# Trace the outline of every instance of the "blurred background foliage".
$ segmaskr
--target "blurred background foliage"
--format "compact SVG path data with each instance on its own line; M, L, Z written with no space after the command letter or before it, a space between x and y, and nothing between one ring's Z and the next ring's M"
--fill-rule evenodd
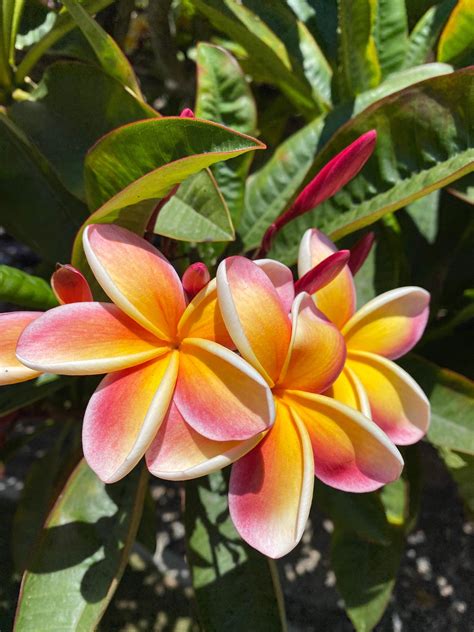
M87 272L77 232L85 221L113 221L151 235L181 273L191 261L203 260L213 268L223 256L257 249L266 227L288 207L301 189L330 158L365 131L378 130L377 150L359 175L331 199L284 228L269 255L293 266L302 232L311 225L326 231L342 247L349 247L370 228L376 235L375 247L356 278L359 304L399 285L421 285L433 294L429 328L417 348L402 363L422 386L433 404L432 426L424 445L403 449L406 466L403 478L376 494L345 495L318 483L312 522L299 553L312 556L311 537L325 519L330 533L324 536L348 620L327 622L315 590L305 589L301 629L340 629L373 630L388 606L407 539L410 544L427 487L420 474L430 468L449 473L439 512L457 494L471 518L474 511L473 340L474 309L473 120L474 5L470 0L66 0L0 0L0 223L4 230L0 270L0 299L6 308L48 309L56 303L47 281L55 263L72 261ZM243 544L227 516L226 472L180 486L150 480L140 468L116 485L103 486L80 458L80 419L95 380L44 376L35 381L0 389L0 465L6 482L14 471L23 489L9 495L5 484L0 597L0 629L11 629L21 579L16 631L96 630L126 567L125 580L99 629L185 630L274 631L287 629L277 566ZM191 119L164 120L192 107L197 116L259 139L268 146L265 152L253 140ZM187 172L178 178L172 163L185 159ZM288 581L290 561L278 568ZM184 532L178 516L185 507ZM162 598L159 612L153 601Z

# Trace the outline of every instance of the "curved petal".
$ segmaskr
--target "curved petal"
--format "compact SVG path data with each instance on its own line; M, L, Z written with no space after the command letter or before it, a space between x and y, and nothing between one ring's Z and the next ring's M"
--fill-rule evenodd
M287 313L291 312L291 308L295 295L295 291L293 275L290 269L285 265L277 261L270 259L260 259L253 262L261 268L270 279L276 290Z
M430 418L430 404L423 391L408 373L394 363L382 357L363 352L351 352L348 357L348 365L360 380L367 394L371 410L371 417L397 445L408 445L416 442L424 436L428 430Z
M82 273L71 265L67 264L65 265L59 265L51 278L51 285L55 295L60 304L67 304L77 302L88 302L93 301L92 293L89 285L86 279Z
M322 393L328 397L331 397L343 404L357 410L370 419L371 417L371 410L367 394L356 374L346 364L340 375L328 390Z
M238 459L258 444L262 438L262 434L245 441L232 441L224 442L211 440L194 431L185 421L175 404L172 402L165 419L162 424L146 455L146 460L148 468L152 474L160 478L170 480L187 480L203 476L223 468Z
M120 311L115 305L95 302L89 303L82 302L56 307L43 314L28 326L20 337L17 348L17 358L27 366L36 370L67 375L78 375L99 374L118 370L139 364L166 352L168 348L165 344Z
M40 316L43 312L34 312L20 311L0 314L0 330L1 334L0 355L0 385L12 384L33 379L39 376L42 373L29 368L24 365L17 359L16 350L18 340L26 327Z
M308 431L313 448L315 473L317 477L327 484L340 490L354 492L366 492L375 490L399 477L403 467L403 460L398 450L378 426L360 413L328 397L295 391L286 393L285 400L295 418L299 418Z
M365 351L381 355L390 359L395 359L404 355L416 344L423 334L429 315L429 308L430 294L424 289L417 287L404 287L389 291L371 300L352 317L343 330L348 349Z
M298 543L302 536L311 506L314 482L314 474L312 450L308 435L303 425L293 419L285 405L277 401L277 413L274 426L257 446L233 465L230 479L229 508L232 520L242 538L253 547L269 557L278 558L290 552Z
M292 336L284 369L277 385L278 387L319 393L326 389L334 382L344 366L346 355L346 349L344 339L339 331L316 307L311 297L305 293L300 293L295 299L292 309Z
M336 278L316 293L316 303L319 309L334 323L341 329L354 313L356 306L356 296L353 278L348 266L346 265ZM329 256L338 250L330 239L317 229L310 229L305 232L300 244L298 263L298 272L301 277Z
M231 441L248 439L269 428L274 421L274 411L273 398L267 385L261 376L238 355L222 346L210 341L188 338L182 343L180 349L180 366L174 401L185 420L193 429L206 437L218 441Z
M228 330L241 355L260 372L271 386L277 381L286 358L291 336L291 323L287 312L273 284L265 272L252 262L243 257L229 257L221 263L217 272L217 288L220 307Z
M111 483L120 479L130 472L146 452L156 434L169 406L175 386L180 355L175 351L140 366L113 373L104 378L90 400L85 413L82 438L84 455L89 465L104 482Z
M218 302L217 297L216 279L213 279L196 295L188 305L179 322L178 329L178 336L181 340L185 338L201 338L213 341L223 345L229 348L234 348L235 346L226 328Z
M166 340L175 340L178 321L185 309L185 297L180 279L171 264L149 243L132 232L112 224L97 224L86 227L83 237L84 250L89 264L96 278L109 297L125 313L151 332Z

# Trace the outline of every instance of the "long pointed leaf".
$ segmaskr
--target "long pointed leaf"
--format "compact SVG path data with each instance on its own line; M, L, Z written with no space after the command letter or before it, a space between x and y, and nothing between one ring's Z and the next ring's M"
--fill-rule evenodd
M197 72L198 82L196 98L196 116L227 126L239 132L252 135L256 133L257 116L255 103L248 84L238 63L227 50L205 43L199 43L197 50ZM238 224L243 207L244 183L250 165L252 154L234 159L230 162L217 163L212 169L213 173L225 199L234 222Z
M183 182L186 178L219 161L226 160L257 149L264 149L264 145L255 139L211 122L189 118L169 117L130 124L111 132L95 145L86 158L86 189L91 208L100 208L92 214L83 227L90 223L116 223L142 234L158 200L166 196L175 185ZM82 229L76 237L73 253L73 264L80 269L87 270L82 247Z
M342 127L318 155L309 176L316 172L333 156L361 134L371 129L377 129L378 139L376 150L362 171L340 192L313 211L297 219L280 233L274 244L273 254L289 263L295 262L298 244L305 229L311 226L318 226L335 240L371 224L384 215L403 207L419 198L456 180L474 169L473 122L471 113L474 106L474 91L471 86L474 69L465 69L453 73L432 78L412 86L377 102Z
M61 61L53 64L47 68L38 86L31 94L31 100L15 103L8 110L9 115L37 146L53 165L63 182L72 193L81 199L85 199L83 176L84 160L87 152L96 141L108 132L122 125L147 118L155 118L160 115L152 108L135 97L121 84L95 65L74 61Z
M381 81L381 71L373 32L375 19L374 4L369 0L338 0L339 14L339 56L340 70L337 76L341 100L348 100L366 90L375 87Z
M36 309L43 310L56 306L58 303L50 286L44 279L34 276L15 268L4 265L0 265L0 301L7 302L30 309Z
M429 8L426 12L419 20L410 34L403 67L408 68L422 64L426 61L428 55L432 50L445 23L452 9L457 0L445 0Z
M407 16L405 0L378 0L377 4L375 26L374 32L376 44L382 75L384 77L401 68L404 60L408 41L408 31Z
M0 172L0 223L18 240L28 245L48 262L67 261L74 236L87 214L87 210L80 201L68 192L45 157L32 145L20 129L8 118L0 112L0 155L9 159L2 161L2 168Z
M92 47L104 71L124 85L128 87L135 95L141 96L140 89L134 72L128 60L115 41L88 13L77 0L63 0L63 3L67 8L76 23Z
M202 632L240 632L244 629L249 632L284 632L286 627L282 597L275 563L252 549L241 540L230 519L227 506L227 488L222 472L216 472L207 478L190 481L186 484L186 522L187 556L190 567Z
M67 482L47 520L33 557L23 577L14 628L15 632L48 632L53 629L71 630L86 632L96 628L119 582L129 555L139 524L145 495L147 476L145 468L136 468L128 477L116 484L107 486L99 480L85 462L81 461Z

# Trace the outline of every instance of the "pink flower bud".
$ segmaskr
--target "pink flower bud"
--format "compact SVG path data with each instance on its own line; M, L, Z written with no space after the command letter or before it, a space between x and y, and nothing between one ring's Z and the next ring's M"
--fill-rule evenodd
M182 282L184 289L190 298L192 298L204 288L209 282L211 278L207 266L202 262L196 262L187 268L183 275Z
M372 231L366 234L360 239L356 243L350 250L350 257L348 265L352 274L355 275L362 266L369 254L375 241L375 233Z
M65 265L58 264L57 268L51 278L51 286L60 304L66 304L80 302L86 302L94 300L88 282L81 272L69 264Z
M289 209L277 218L265 233L259 252L259 256L263 256L268 251L273 237L289 222L299 216L311 210L335 194L357 175L372 154L375 147L377 134L375 130L371 130L361 136L329 161L299 195Z
M350 250L341 250L329 256L318 264L297 281L295 283L295 293L306 292L309 294L313 294L327 285L339 274L347 263L350 257Z
M180 118L195 118L194 112L189 108L184 108L180 114Z

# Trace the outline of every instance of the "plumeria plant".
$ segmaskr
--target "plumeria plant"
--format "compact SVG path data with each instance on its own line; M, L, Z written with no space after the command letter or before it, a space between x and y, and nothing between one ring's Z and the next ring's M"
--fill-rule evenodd
M374 629L388 605L407 536L416 524L421 492L420 465L424 447L436 450L456 481L468 509L473 510L473 471L472 383L457 370L472 376L472 356L463 363L459 349L474 311L463 273L474 228L467 210L472 194L473 138L470 120L472 69L460 68L470 55L466 40L467 2L441 3L423 16L404 2L338 2L338 13L282 0L269 12L264 3L212 2L174 3L165 21L154 4L132 14L123 3L64 1L63 9L46 11L40 27L29 3L7 2L3 11L6 40L0 43L0 122L2 222L7 233L35 253L35 273L0 264L0 336L0 464L7 474L29 444L44 441L44 456L33 462L15 512L0 604L9 604L2 627L18 631L126 629L112 618L113 595L124 573L128 584L139 567L156 563L161 501L177 494L198 625L203 631L285 631L288 625L280 579L286 563L310 540L315 522L330 521L332 566L347 615L358 632ZM160 75L157 85L137 68L149 36ZM195 90L172 83L172 70L183 84L190 62L198 66ZM203 20L217 45L193 39ZM36 65L51 47L68 59ZM108 5L115 22L114 40L107 18L90 16ZM145 619L137 615L139 629L164 629ZM173 619L173 604L162 607L166 623ZM424 64L435 43L439 61ZM175 39L167 26L174 18L179 26Z

